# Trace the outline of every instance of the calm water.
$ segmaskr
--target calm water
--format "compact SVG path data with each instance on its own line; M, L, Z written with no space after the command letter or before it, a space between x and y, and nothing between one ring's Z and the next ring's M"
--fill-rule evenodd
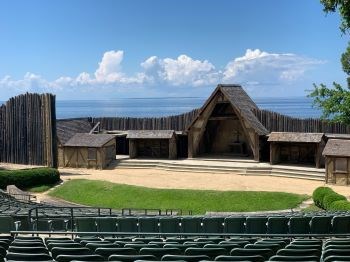
M90 116L94 117L101 116L107 116L111 117L116 116L143 117L155 117L180 114L202 106L206 98L139 98L104 100L65 101L57 101L57 118L66 118L85 117ZM316 109L312 107L312 100L304 97L296 97L292 98L256 98L254 100L260 108L266 109L292 116L305 118L310 117L314 117L315 118L320 116L320 112Z

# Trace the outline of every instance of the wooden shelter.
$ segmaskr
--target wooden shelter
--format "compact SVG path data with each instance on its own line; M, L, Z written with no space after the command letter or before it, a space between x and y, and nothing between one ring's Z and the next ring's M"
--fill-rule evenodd
M58 156L58 166L60 167L64 167L64 156L63 152L65 143L71 139L75 134L80 133L88 133L92 130L92 126L90 122L86 119L67 119L65 120L57 120L56 122L57 134Z
M199 111L197 115L188 128L188 156L191 158L203 154L226 154L234 156L243 156L252 157L259 162L260 158L260 148L265 136L269 133L257 118L255 113L258 108L240 85L225 85L219 84L215 90Z
M77 133L71 138L63 145L63 162L61 165L64 167L79 167L104 169L107 166L115 159L116 145L116 140L114 135L108 134L97 134L81 133Z
M269 136L268 140L270 143L270 163L273 164L281 163L304 164L314 164L318 169L322 166L324 162L321 154L325 144L325 135L322 133L308 133L286 132L272 132Z
M175 131L173 130L129 130L126 138L129 140L129 154L130 158L142 157L163 158L175 159L177 156L177 147Z
M330 139L327 143L322 154L325 158L325 170L326 174L325 178L327 183L333 183L343 185L348 185L350 182L350 140L346 139Z

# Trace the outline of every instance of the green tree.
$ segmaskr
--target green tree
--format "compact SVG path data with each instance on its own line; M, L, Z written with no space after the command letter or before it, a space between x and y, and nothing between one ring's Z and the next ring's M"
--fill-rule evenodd
M333 88L329 88L323 84L318 85L314 84L314 88L308 96L314 98L313 105L323 110L322 111L322 118L347 124L350 124L350 41L347 48L341 56L342 69L347 75L347 87L343 88L340 84L333 82ZM341 22L340 29L343 34L348 34L350 27L350 0L319 0L324 7L323 9L326 13L339 11L341 18Z

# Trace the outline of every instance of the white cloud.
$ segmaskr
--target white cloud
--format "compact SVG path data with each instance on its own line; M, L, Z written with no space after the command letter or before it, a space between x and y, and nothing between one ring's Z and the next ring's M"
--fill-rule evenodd
M247 49L245 54L241 57L237 57L228 62L223 71L217 69L212 63L207 60L197 60L185 54L180 55L176 58L160 58L156 56L152 56L148 58L140 64L141 70L133 75L129 75L123 72L122 65L125 53L121 50L112 50L104 53L101 60L98 64L97 68L94 73L82 72L77 77L67 76L62 76L52 81L47 80L38 74L26 73L23 78L16 80L7 75L0 79L0 87L3 91L12 89L20 92L31 91L35 92L78 91L106 88L116 91L121 90L124 92L128 89L132 92L136 88L144 88L153 87L159 90L164 87L171 88L172 86L175 93L178 87L206 87L215 85L221 82L228 83L237 83L246 85L248 89L258 88L267 83L269 86L278 85L285 85L304 78L305 72L324 62L322 61L289 53L280 53L282 54L264 52L258 49L253 50Z
M215 70L215 66L207 60L202 61L200 60L195 60L188 56L184 54L182 54L175 59L171 58L167 58L161 59L155 56L153 56L144 61L141 65L145 70L145 71L153 81L157 80L174 86L180 86L184 85L189 86L195 86L210 85L219 81L219 73Z
M253 50L247 49L244 56L235 58L227 64L223 73L223 82L234 82L245 83L249 82L260 83L279 83L285 81L293 81L301 79L304 76L305 72L324 62L319 60L305 57L289 53L283 53L281 54L264 52L258 49Z
M124 52L120 50L116 51L111 51L105 52L100 63L98 68L95 73L95 77L98 82L112 83L121 80L124 76L124 75L121 71L121 63L123 59L124 53Z

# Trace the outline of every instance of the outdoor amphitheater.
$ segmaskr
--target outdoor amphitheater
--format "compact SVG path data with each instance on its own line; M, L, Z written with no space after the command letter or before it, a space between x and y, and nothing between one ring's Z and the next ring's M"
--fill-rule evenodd
M158 118L96 118L56 119L55 96L50 94L25 94L12 98L0 107L0 257L0 261L325 261L350 261L350 205L349 201L350 147L350 127L318 119L299 119L260 109L239 85L218 85L202 107L181 115Z

